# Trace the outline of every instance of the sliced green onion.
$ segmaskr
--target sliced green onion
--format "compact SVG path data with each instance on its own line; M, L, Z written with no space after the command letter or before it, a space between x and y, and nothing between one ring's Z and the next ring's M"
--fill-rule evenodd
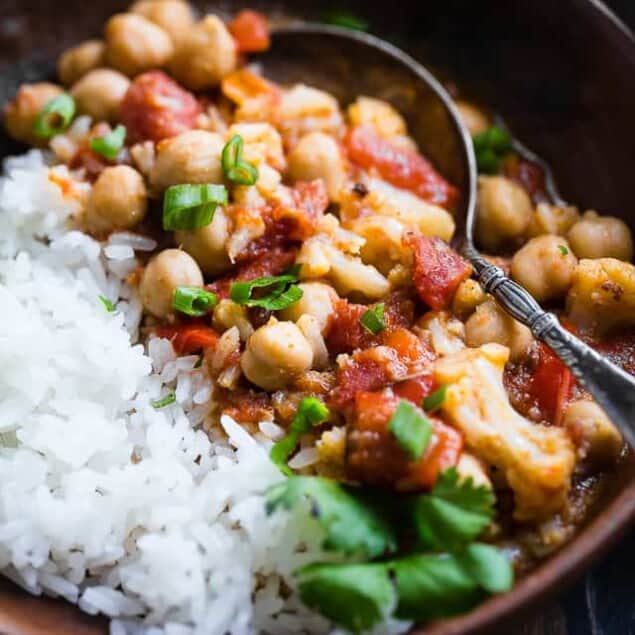
M76 110L75 102L71 95L64 93L47 102L36 118L33 125L33 130L36 136L44 139L48 139L63 132L67 129L74 117Z
M427 447L430 441L432 434L432 425L427 417L408 401L401 400L397 408L389 421L388 429L394 436L403 450L409 455L412 460L416 460L420 458Z
M234 135L227 143L224 147L222 153L222 166L227 179L237 184L249 186L253 185L257 182L259 174L257 168L252 164L242 159L243 146L244 142L242 136L238 135Z
M161 399L151 402L152 408L159 409L168 406L176 401L176 396L174 392L171 392Z
M328 13L324 16L322 21L327 24L338 26L352 30L361 31L367 31L369 27L368 22L353 14L345 12L334 12Z
M302 290L294 283L298 281L297 272L271 277L267 276L248 281L234 282L230 288L230 298L237 304L252 307L259 307L274 311L281 310L293 304L301 299L303 295ZM254 298L253 293L255 289L268 289L264 295Z
M384 317L385 311L385 303L379 303L374 307L370 308L364 313L360 319L360 323L366 330L375 335L376 335L386 328Z
M212 222L217 205L227 204L228 200L227 190L223 185L205 184L197 185L185 184L183 185L175 185L168 188L164 195L163 218L163 228L170 231L179 230L192 230L199 229L208 225Z
M115 307L113 303L106 297L102 295L98 295L99 298L105 308L107 312L111 313L115 311Z
M502 158L512 150L513 144L512 139L507 131L498 126L492 126L486 130L473 136L473 144L479 172L489 174L496 173L499 169Z
M423 408L426 412L433 412L439 409L444 402L446 397L447 385L443 385L424 399L422 404Z
M199 317L208 313L216 306L217 300L217 295L200 287L190 286L177 286L174 292L173 299L173 307L175 310L190 316Z
M126 129L124 125L119 125L113 130L104 136L91 139L90 146L93 151L110 160L115 160L118 154L124 145L126 134Z
M558 247L559 250L562 255L563 256L564 256L568 255L569 251L569 250L565 245L559 244Z

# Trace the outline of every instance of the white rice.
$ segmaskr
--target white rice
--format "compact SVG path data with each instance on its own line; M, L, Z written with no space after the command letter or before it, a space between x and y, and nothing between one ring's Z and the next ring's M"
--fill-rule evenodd
M329 623L303 607L296 593L292 571L309 562L334 559L319 549L322 535L314 520L301 512L266 517L263 492L283 477L268 459L268 449L283 430L271 422L262 422L256 440L228 416L209 435L200 429L208 414L213 390L204 368L196 368L197 356L177 358L168 340L152 339L145 346L135 344L142 310L136 292L123 281L137 264L134 252L154 249L156 242L130 233L115 234L103 245L65 224L78 209L85 187L66 197L50 179L45 155L34 151L5 163L6 177L0 180L0 518L0 569L29 592L63 597L90 614L102 613L112 618L111 635L166 635L329 632ZM304 449L293 459L299 468L315 461L315 450ZM174 391L177 402L155 410L150 403ZM108 314L99 295L113 302L117 311ZM383 632L404 630L404 623L390 623ZM58 177L69 176L65 168L55 167Z

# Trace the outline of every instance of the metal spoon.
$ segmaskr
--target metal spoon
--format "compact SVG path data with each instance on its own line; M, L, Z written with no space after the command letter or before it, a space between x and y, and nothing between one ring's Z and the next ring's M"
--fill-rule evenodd
M430 72L402 51L377 37L336 27L310 24L293 24L274 31L271 50L258 58L266 76L282 83L301 82L327 90L343 103L351 102L359 95L373 96L391 102L406 118L410 132L422 150L436 166L462 193L456 216L459 233L463 230L463 253L471 262L480 284L513 317L530 328L535 338L547 344L572 372L580 384L585 387L622 433L631 446L635 447L635 379L562 327L555 315L544 311L527 291L507 277L501 269L485 260L473 244L476 219L476 164L470 136L462 123L451 98Z

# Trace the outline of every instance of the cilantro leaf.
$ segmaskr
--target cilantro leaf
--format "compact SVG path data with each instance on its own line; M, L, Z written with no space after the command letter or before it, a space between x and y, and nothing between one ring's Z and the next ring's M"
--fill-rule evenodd
M415 521L419 535L425 545L434 549L456 551L479 536L494 516L494 496L490 489L485 486L475 486L472 479L468 478L460 483L458 472L453 467L440 474L437 482L430 494L420 496L415 504Z
M270 457L273 463L280 468L283 473L290 476L292 472L286 464L289 457L293 453L299 442L302 435L310 431L313 426L323 422L329 417L329 409L320 401L313 397L307 397L302 400L299 405L292 421L287 435L274 444L270 452Z
M491 545L480 543L474 543L467 546L464 551L455 556L462 567L472 578L478 584L490 593L500 593L508 591L513 586L514 578L513 569L510 562L500 550Z
M323 615L354 633L366 631L391 613L396 603L395 590L389 578L387 568L382 564L313 564L298 571L300 595L304 603L317 610Z
M405 400L401 400L397 408L389 421L388 428L395 437L403 450L409 455L412 460L416 460L420 458L427 447L430 441L432 434L432 425L425 415L409 402Z
M291 476L283 482L275 485L267 492L266 512L270 514L279 508L292 509L304 499L309 499L312 513L326 531L326 535L323 545L324 550L339 551L345 554L362 554L369 558L373 558L395 550L396 544L393 532L387 522L370 506L335 481L321 477Z

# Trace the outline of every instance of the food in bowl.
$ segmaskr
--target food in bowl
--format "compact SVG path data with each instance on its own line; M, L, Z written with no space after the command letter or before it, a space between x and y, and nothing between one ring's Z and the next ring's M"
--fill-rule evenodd
M90 40L62 54L58 66L59 82L23 85L4 113L9 134L37 148L6 162L0 201L0 269L3 337L0 553L5 574L32 592L55 594L113 618L111 633L330 632L334 623L351 631L406 631L412 624L466 612L491 594L504 592L525 572L573 536L624 446L619 433L553 354L499 308L472 277L471 267L452 246L458 190L420 153L403 117L389 103L365 94L345 105L318 87L274 84L245 58L270 46L267 20L253 11L243 11L227 24L212 14L198 19L184 2L143 0L107 22L103 40ZM633 250L631 232L620 220L552 202L539 167L514 151L508 134L472 103L456 104L473 137L480 169L478 243L540 301L558 311L566 325L628 370L633 370Z

